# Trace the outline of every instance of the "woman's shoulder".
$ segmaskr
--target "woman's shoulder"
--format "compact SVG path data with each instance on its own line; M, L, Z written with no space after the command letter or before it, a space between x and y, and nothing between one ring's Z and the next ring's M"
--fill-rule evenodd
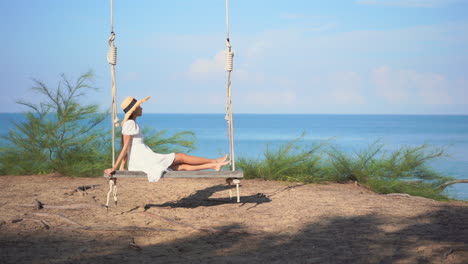
M134 120L130 119L126 121L125 121L122 126L122 133L126 135L133 135L138 134L139 130L139 126L138 125Z

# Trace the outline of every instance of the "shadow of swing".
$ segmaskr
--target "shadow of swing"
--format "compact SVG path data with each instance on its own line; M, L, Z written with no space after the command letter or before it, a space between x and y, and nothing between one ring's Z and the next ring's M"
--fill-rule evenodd
M224 198L210 198L213 194L220 191L224 191L236 187L234 186L228 186L220 184L200 190L188 196L175 201L168 202L160 204L146 204L144 208L146 212L146 210L154 207L185 208L191 208L215 206L226 204L237 203L235 195L231 198L228 197ZM256 205L264 203L271 202L272 200L262 193L257 194L248 196L240 196L240 205L249 204L254 204Z

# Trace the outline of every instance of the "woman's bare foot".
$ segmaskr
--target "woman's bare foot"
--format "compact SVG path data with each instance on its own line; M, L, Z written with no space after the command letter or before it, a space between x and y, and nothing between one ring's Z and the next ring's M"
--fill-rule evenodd
M221 163L226 161L228 157L228 154L226 154L226 155L221 157L217 159L216 158L216 163Z
M220 171L223 166L230 164L230 161L226 161L222 162L216 163L215 162L213 170L214 169L216 171Z

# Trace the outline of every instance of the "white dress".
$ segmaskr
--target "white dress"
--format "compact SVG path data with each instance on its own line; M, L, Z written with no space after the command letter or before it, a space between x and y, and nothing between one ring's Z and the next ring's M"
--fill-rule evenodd
M165 154L154 153L151 148L144 144L142 134L138 125L135 121L130 119L123 124L122 131L122 135L128 135L133 136L131 148L128 153L128 169L134 171L144 171L148 176L148 182L158 182L164 171L166 171L173 162L175 158L175 153Z

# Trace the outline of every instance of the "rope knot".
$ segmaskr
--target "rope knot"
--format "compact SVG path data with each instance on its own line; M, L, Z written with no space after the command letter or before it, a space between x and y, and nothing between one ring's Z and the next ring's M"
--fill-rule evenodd
M116 65L117 61L117 47L114 46L115 35L114 31L113 33L112 31L108 41L109 45L109 50L107 56L108 63L112 65Z
M225 66L225 70L231 72L233 69L233 61L234 53L231 49L231 45L229 39L227 39L226 42L226 50L225 54L226 58L225 57L226 62Z
M110 36L108 40L109 46L113 45L114 39L115 41L115 36L116 36L114 32L112 31Z

